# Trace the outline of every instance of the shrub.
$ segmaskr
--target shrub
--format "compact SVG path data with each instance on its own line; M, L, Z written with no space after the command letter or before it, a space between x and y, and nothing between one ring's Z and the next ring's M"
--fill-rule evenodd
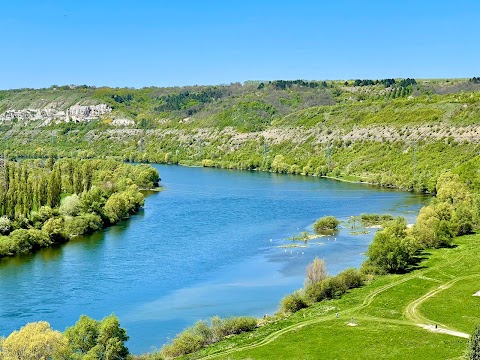
M12 229L12 224L10 219L6 216L2 216L1 218L0 216L0 234L3 235L8 235Z
M222 331L224 337L229 335L238 334L251 331L255 329L257 325L257 320L252 317L231 317L223 320L223 326L221 327ZM213 318L212 320L212 328L213 326Z
M63 218L54 217L56 218L51 218L46 221L42 227L42 230L45 231L53 242L54 243L60 243L68 240L68 236L65 232L65 227L64 229L65 222Z
M358 287L363 284L363 276L357 269L347 269L335 276L326 278L319 282L316 282L311 284L305 288L305 299L310 303L319 302L325 300L339 297L350 289Z
M234 317L222 319L217 316L211 318L210 325L205 321L199 321L193 326L188 328L176 336L171 343L163 346L161 350L160 355L166 358L171 358L180 356L195 352L208 345L219 341L227 336L244 332L251 331L257 327L257 320L252 317Z
M5 360L10 359L70 359L72 355L66 337L58 331L52 330L49 323L42 321L37 323L29 323L19 330L12 333L3 341L1 348L0 357Z
M314 225L314 229L317 233L322 231L323 230L334 230L338 228L339 222L335 217L331 216L326 216L317 220Z
M72 195L68 196L63 199L59 208L59 210L60 214L64 215L75 216L80 212L81 208L81 202L79 197L76 193Z
M471 337L469 342L468 357L469 360L479 360L480 358L480 326L477 325Z
M324 259L320 260L318 257L315 257L314 261L307 266L306 273L306 277L304 283L304 287L306 288L310 285L321 281L328 277L328 274L326 268Z
M280 311L283 313L294 313L308 306L305 300L303 295L300 291L296 291L296 292L287 295L281 300L280 307Z
M30 215L30 220L35 226L36 227L41 227L45 221L57 215L58 215L58 211L54 210L48 206L43 206L37 211L32 211Z
M413 264L415 260L414 255L418 247L415 240L412 236L407 234L406 227L406 221L402 218L397 218L397 220L387 223L383 230L377 232L367 252L371 265L377 266L381 270L391 273L398 273L405 272L409 265Z
M341 282L343 282L347 288L347 289L351 289L356 288L362 286L364 281L364 277L362 273L356 269L352 268L343 271L337 275Z

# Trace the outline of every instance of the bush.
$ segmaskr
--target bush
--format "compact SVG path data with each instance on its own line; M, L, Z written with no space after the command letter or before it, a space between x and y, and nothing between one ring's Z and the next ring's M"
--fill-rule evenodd
M319 302L325 300L339 297L345 293L350 289L362 286L363 284L363 276L357 269L347 269L335 276L326 278L319 282L313 283L305 288L305 299L310 303Z
M193 353L208 345L219 341L227 336L244 332L251 331L257 327L257 320L252 317L234 317L222 319L217 316L211 318L210 325L205 321L199 321L193 326L188 328L174 338L171 343L163 346L161 350L160 355L166 358L171 358Z
M65 222L63 218L54 217L56 218L51 218L46 221L42 227L42 230L48 234L53 243L59 243L64 242L68 240L68 236L65 232Z
M48 206L43 206L37 211L32 211L30 215L30 220L36 228L41 228L44 222L49 219L57 215L58 215L58 210L54 210Z
M0 216L0 234L3 235L8 235L12 229L12 224L10 219L6 216L2 216L1 218Z
M477 325L471 337L469 342L468 357L469 360L479 360L480 358L480 326Z
M36 229L17 229L12 232L7 236L0 237L0 257L13 255L22 253L26 253L34 249L48 246L52 244L52 242L47 234L43 231Z
M351 289L356 288L362 286L364 281L364 277L362 273L356 269L352 268L343 271L337 275L341 282L343 282L347 288L347 289Z
M281 301L280 306L280 312L285 313L294 313L304 308L308 307L303 295L300 291L297 291L293 293L285 296Z
M317 233L322 231L323 230L334 230L338 228L339 222L335 217L331 216L326 216L317 220L314 225L314 229Z
M401 273L406 271L409 266L415 262L415 253L418 248L416 241L412 236L407 234L406 227L406 221L402 218L397 218L397 220L387 223L383 230L377 232L367 252L370 264L375 266L384 271L391 273Z
M81 202L79 197L76 193L72 195L68 196L63 199L59 208L59 211L61 215L75 216L80 212L81 208Z
M252 317L230 317L222 320L222 326L218 329L224 337L229 335L238 334L251 331L255 329L257 325L257 320ZM214 328L214 322L212 317L212 328Z
M326 268L324 259L321 260L317 257L315 257L314 261L307 266L306 273L306 277L304 283L304 287L307 288L308 286L321 281L328 277L328 274Z
M72 352L68 345L68 341L64 335L57 331L52 330L49 323L42 321L35 323L29 323L19 330L12 333L4 340L0 350L0 358L7 360L8 359L72 359Z

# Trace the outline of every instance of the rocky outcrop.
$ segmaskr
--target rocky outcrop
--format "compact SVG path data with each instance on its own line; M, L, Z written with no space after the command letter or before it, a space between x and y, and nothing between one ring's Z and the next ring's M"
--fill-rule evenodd
M116 126L130 126L135 124L134 120L122 118L117 118L119 119L114 119L111 124L111 125Z
M70 107L66 112L66 119L68 118L75 122L87 121L99 118L99 117L112 111L112 109L105 104L100 104L98 105L85 106L79 105L75 105Z
M64 122L86 122L99 118L103 115L110 113L113 109L105 104L91 105L78 105L78 104L70 107L65 110L54 108L30 109L30 108L18 110L9 109L2 114L0 114L0 122L12 122L17 121L25 124L26 125L33 121L43 121L42 125L47 125L53 122L57 123Z

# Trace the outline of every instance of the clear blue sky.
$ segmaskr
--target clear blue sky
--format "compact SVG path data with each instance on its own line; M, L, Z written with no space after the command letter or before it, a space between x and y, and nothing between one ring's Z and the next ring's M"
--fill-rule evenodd
M480 28L479 23L480 1L406 0L337 0L333 1L309 0L284 1L280 0L159 0L155 1L65 0L5 0L0 2L0 89L28 87L47 87L51 85L76 84L140 87L153 85L160 86L227 83L239 81L263 79L338 79L408 77L424 78L480 76Z

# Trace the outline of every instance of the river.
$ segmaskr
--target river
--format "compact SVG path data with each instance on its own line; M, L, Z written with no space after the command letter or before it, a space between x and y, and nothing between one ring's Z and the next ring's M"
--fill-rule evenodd
M133 353L145 352L160 346L185 327L200 319L206 319L212 316L253 315L274 314L282 296L302 287L306 265L317 256L325 259L329 273L334 274L348 267L358 267L364 259L364 254L374 234L351 235L348 228L341 229L337 235L311 240L306 248L279 248L292 243L288 238L304 231L311 231L314 220L325 215L333 215L345 222L349 216L365 213L388 213L405 216L412 223L420 207L427 201L427 197L393 190L386 190L364 184L347 183L310 177L254 172L155 165L162 178L163 192L148 194L144 210L129 219L92 235L80 237L60 247L42 250L34 254L0 260L0 335L6 335L29 322L44 320L60 331L75 323L82 314L98 319L115 312L130 337L127 345Z

